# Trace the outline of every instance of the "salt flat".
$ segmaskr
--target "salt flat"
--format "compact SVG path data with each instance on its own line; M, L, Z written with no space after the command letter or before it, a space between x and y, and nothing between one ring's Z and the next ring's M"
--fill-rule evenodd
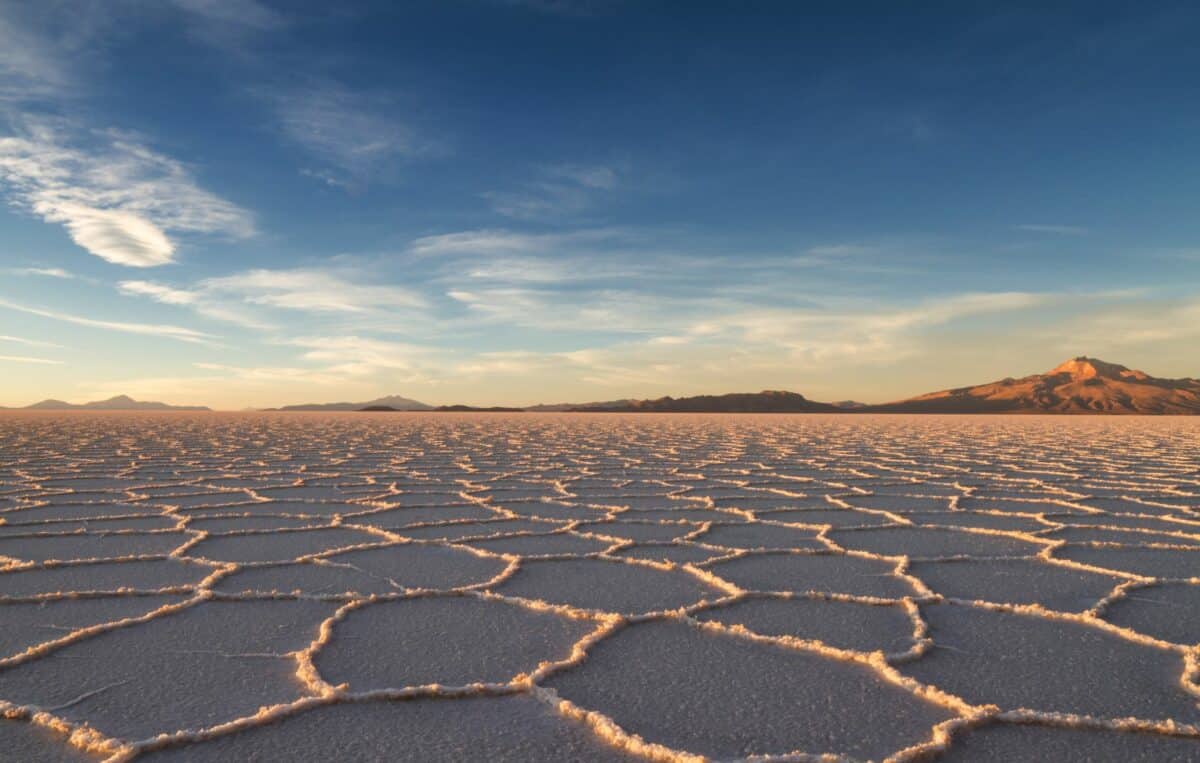
M6 413L0 416L0 760L730 760L944 760L1200 761L1200 420L1183 418L521 414L98 414Z

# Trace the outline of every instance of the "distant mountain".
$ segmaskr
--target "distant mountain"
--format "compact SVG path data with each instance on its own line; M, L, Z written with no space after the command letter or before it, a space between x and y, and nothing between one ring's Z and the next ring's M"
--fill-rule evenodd
M527 409L522 408L497 406L485 407L479 407L461 404L453 405L441 405L432 410L442 412L523 412Z
M944 390L901 401L859 409L871 412L937 413L1049 413L1072 414L1157 414L1200 415L1200 379L1162 379L1119 365L1081 356L1065 362L1047 372L1017 379L1011 378L976 386Z
M30 410L114 410L147 411L172 410L179 411L204 411L212 410L204 406L174 406L159 402L149 402L137 401L125 395L120 395L106 400L90 402L83 404L74 404L54 399L48 399L26 407Z
M384 408L400 411L408 411L431 410L432 406L418 401L394 395L359 403L347 402L291 405L269 410L290 411L325 411L329 412L346 411L359 411L367 408L378 409Z
M830 404L840 409L860 409L869 407L868 404L852 400L844 400L842 401L836 401Z
M763 391L758 393L735 393L720 395L705 395L680 398L664 397L656 399L622 401L619 405L583 406L570 410L598 412L742 412L746 413L763 412L837 412L842 409L830 404L811 401L798 393L783 391Z
M581 403L540 404L527 407L523 410L530 412L555 412L572 411L584 409L601 409L618 408L634 404L639 401L633 399L622 399L612 401Z

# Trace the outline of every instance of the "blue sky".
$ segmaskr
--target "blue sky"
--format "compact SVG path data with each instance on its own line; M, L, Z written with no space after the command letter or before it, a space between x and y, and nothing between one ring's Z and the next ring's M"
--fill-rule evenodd
M0 2L0 405L19 405L50 396L80 401L119 394L232 408L401 394L432 402L525 403L785 388L819 399L888 400L939 388L1046 370L1066 357L1088 353L1164 376L1198 375L1200 325L1200 99L1195 98L1200 11L1188 4L1088 4L674 3L591 0L443 0L439 2L310 4L232 0Z

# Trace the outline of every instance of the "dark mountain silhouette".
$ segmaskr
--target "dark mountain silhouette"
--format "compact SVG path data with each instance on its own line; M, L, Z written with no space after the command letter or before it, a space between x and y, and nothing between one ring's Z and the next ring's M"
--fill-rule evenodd
M341 402L331 403L290 405L270 410L287 411L357 411L369 408L387 408L395 410L415 411L420 410L430 410L434 407L415 400L395 395L362 402Z
M204 406L178 406L170 405L160 402L149 402L137 401L125 395L120 395L103 401L95 401L82 404L74 404L54 399L48 399L26 407L30 410L121 410L144 411L167 410L190 411L204 411L212 410Z
M945 390L883 405L870 406L860 410L872 412L938 413L1048 413L1071 414L1161 414L1200 415L1200 379L1162 379L1119 365L1081 356L1065 362L1050 371L1017 379L1009 378L982 385Z
M841 410L830 404L811 401L798 393L783 391L763 391L758 393L735 393L720 395L706 395L678 398L668 397L646 400L629 400L616 405L581 406L569 410L597 412L766 412L834 412Z

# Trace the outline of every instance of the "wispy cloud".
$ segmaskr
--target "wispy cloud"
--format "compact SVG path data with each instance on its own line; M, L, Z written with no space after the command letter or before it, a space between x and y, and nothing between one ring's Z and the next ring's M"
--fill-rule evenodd
M63 123L27 122L22 135L0 138L0 180L7 188L12 203L50 222L63 225L77 245L108 262L133 267L150 267L173 262L177 246L167 233L223 234L244 239L255 232L249 212L201 188L184 165L149 148L133 136L117 132L78 131Z
M187 328L170 325L111 321L98 319L18 304L4 299L0 299L0 307L41 317L82 326L139 335L156 336L198 344L213 344L216 339L213 335Z
M64 361L50 359L31 357L4 355L0 355L0 361L21 363L38 364L61 365Z
M308 312L365 313L375 310L402 307L422 307L426 301L417 293L398 286L359 283L351 281L334 271L320 268L300 268L288 270L256 269L229 276L207 279L199 283L203 291L233 295L253 304Z
M1085 227L1069 225L1041 224L1022 224L1015 226L1016 229L1028 232L1057 235L1070 236L1087 236L1091 231Z
M331 185L352 189L391 170L397 160L443 151L440 145L421 137L405 118L393 96L358 92L333 81L319 80L300 88L278 91L259 90L274 107L284 136L307 151L325 167L301 169L301 173Z
M63 346L56 343L37 340L32 340L24 338L6 335L0 335L0 342L9 342L34 347L60 348Z
M10 270L13 274L28 276L39 276L63 279L71 279L75 278L74 274L62 268L52 268L27 267L23 268L15 268Z
M578 215L592 207L601 197L614 191L620 183L621 171L615 166L565 164L540 168L536 178L512 190L496 190L484 192L482 196L490 202L494 211L504 216L521 220L554 219Z

